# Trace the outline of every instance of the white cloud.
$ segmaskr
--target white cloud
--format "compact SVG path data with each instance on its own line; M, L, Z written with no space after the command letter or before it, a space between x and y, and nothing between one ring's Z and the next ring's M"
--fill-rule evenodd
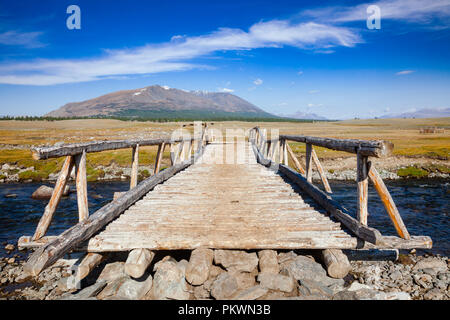
M309 94L313 94L318 93L321 91L319 90L312 90L308 91Z
M311 107L320 107L324 104L316 104L310 103L306 106Z
M222 92L227 93L231 93L235 91L233 89L225 88L219 88L219 91Z
M298 75L302 75L303 73L303 71L298 71L297 73Z
M21 46L27 48L37 48L47 46L38 39L42 34L42 32L26 32L10 31L0 33L0 45L17 46Z
M412 70L402 70L404 71L397 72L396 75L405 75L410 74L416 71Z
M243 50L272 47L277 48L287 45L299 48L313 50L338 46L353 46L361 41L359 35L347 28L309 22L296 24L283 20L273 20L266 22L260 22L251 26L248 32L239 29L221 28L216 31L205 35L193 37L173 37L172 41L160 44L152 44L131 49L115 50L106 50L105 54L99 57L78 59L38 59L33 61L9 64L5 63L0 64L0 83L27 85L49 85L99 80L110 77L129 75L139 75L172 71L181 71L196 68L206 68L206 66L193 64L190 60L220 51Z
M261 85L263 82L263 80L262 80L258 78L259 79L257 79L252 82L256 85Z

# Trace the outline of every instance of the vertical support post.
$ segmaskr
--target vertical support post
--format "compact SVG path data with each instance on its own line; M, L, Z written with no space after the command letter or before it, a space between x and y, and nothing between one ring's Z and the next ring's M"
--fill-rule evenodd
M381 199L390 218L393 223L398 235L404 239L410 239L410 235L407 229L391 196L386 186L373 165L371 165L369 171L369 177L378 193Z
M361 155L358 151L357 156L357 195L358 193L357 202L357 218L363 225L367 225L368 211L368 157Z
M154 174L157 174L160 170L161 161L165 147L165 143L163 143L158 145L158 149L155 161L155 165Z
M305 159L306 165L306 178L308 182L312 183L312 162L311 164L312 156L312 145L308 143L306 145L306 155Z
M270 139L268 142L267 140L267 150L265 154L266 159L267 158L271 158L272 142Z
M284 165L289 166L289 161L287 147L288 147L288 143L286 139L283 139L283 158L284 162L283 160Z
M84 149L83 152L75 157L76 175L76 180L77 198L79 218L80 222L88 218L89 214L88 204L87 189L87 185L86 162L86 153Z
M314 149L312 149L312 153L313 159L320 176L325 189L327 193L332 193L332 191L328 182L326 175Z
M138 178L139 157L139 144L135 144L137 145L132 148L132 166L131 170L130 189L131 189L137 186Z
M193 144L193 140L190 140L189 142L188 155L188 159L190 160L192 156Z
M74 164L73 156L67 156L59 175L56 183L51 197L39 222L34 235L32 239L34 241L39 239L44 236L47 231L57 207L64 192L64 190L69 179L72 168Z

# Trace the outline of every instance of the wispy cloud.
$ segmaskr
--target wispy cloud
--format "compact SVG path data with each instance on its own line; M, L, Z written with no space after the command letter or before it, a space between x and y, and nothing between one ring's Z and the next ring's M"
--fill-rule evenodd
M20 46L31 49L32 48L37 48L47 46L38 39L44 33L40 32L27 32L11 31L7 31L0 34L0 45L15 46Z
M263 80L258 78L259 79L257 79L252 82L256 85L261 85L263 82Z
M218 88L220 92L229 93L235 92L234 91L233 89L225 88Z
M310 108L315 107L320 107L324 105L322 104L317 104L309 103L307 106Z
M40 59L28 62L0 65L0 83L27 85L48 85L99 80L113 76L146 74L173 71L179 71L197 68L203 68L207 66L191 63L192 59L203 57L218 52L256 49L261 48L279 48L285 46L291 46L306 50L314 50L340 46L351 47L362 41L359 35L349 28L333 26L310 22L296 24L286 20L274 20L266 22L260 22L251 26L248 32L239 29L221 28L214 32L204 35L195 37L177 36L173 37L172 41L160 44L151 44L133 49L113 50L107 50L104 55L96 58L74 59Z
M308 91L309 94L313 94L318 93L321 91L319 90L312 90Z
M405 75L410 74L416 72L413 70L402 70L404 71L400 71L395 74L397 75Z
M302 75L303 73L303 71L298 71L297 73L298 75Z

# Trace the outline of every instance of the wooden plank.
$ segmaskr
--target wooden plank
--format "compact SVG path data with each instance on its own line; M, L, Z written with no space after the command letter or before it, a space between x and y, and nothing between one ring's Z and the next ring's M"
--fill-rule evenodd
M131 170L130 189L131 189L137 186L138 180L139 157L139 144L135 144L137 145L132 148L132 165Z
M369 176L373 184L379 195L381 200L385 207L393 224L399 236L404 239L410 239L410 235L402 219L393 199L392 198L386 186L373 165L371 165L369 171Z
M158 149L157 154L155 161L155 165L154 174L157 174L160 170L161 162L164 151L166 144L164 143L162 143L158 145Z
M286 147L288 152L292 159L296 168L301 174L305 175L306 172L305 171L299 161L290 147L288 143L286 143Z
M88 202L87 189L87 184L86 161L86 152L83 152L75 157L76 175L76 179L77 199L79 219L80 222L88 218L89 214Z
M35 251L29 258L24 267L24 271L33 276L37 275L44 269L51 265L66 253L88 239L93 235L118 216L125 210L158 184L168 179L180 171L188 167L192 162L186 161L177 165L171 167L157 174L150 177L143 181L134 188L116 200L106 205L97 211L86 220L81 222L64 232L53 241Z
M373 140L341 139L328 138L307 136L299 135L280 135L280 138L288 140L312 144L313 145L327 148L340 151L344 151L352 153L356 153L358 152L362 155L366 156L381 157L387 156L391 154L394 146L391 142L387 141Z
M313 151L312 146L310 143L307 143L306 146L305 164L306 170L306 180L310 183L312 183L312 149Z
M312 149L312 157L320 176L325 189L327 193L332 193L332 191L325 173L317 155L314 149Z
M43 237L47 231L49 227L57 207L63 194L71 173L74 163L73 156L67 156L59 175L49 202L45 208L44 212L39 222L32 240L37 240Z
M368 160L367 156L361 155L359 152L357 155L357 210L356 215L357 213L357 218L363 225L367 225L368 213Z
M152 261L155 255L155 253L147 249L139 248L140 249L135 249L130 252L127 259L124 267L125 273L134 278L139 278L144 275L145 271Z
M345 277L351 269L351 266L347 257L341 250L337 249L326 249L321 251L321 256L325 266L326 266L327 272L330 277L338 279L341 279Z

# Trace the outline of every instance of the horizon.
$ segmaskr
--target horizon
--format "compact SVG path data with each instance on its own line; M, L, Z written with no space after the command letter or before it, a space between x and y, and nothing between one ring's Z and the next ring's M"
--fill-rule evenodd
M323 1L319 7L312 1L282 1L274 4L269 1L214 3L204 1L164 3L96 0L56 3L48 1L23 5L20 1L0 3L0 95L2 99L0 115L23 116L43 115L70 102L87 100L119 90L131 90L157 84L183 90L232 93L271 114L313 113L334 120L374 118L389 114L398 114L424 109L445 109L450 107L450 40L450 0L417 1L409 0L354 1L343 5L336 1ZM81 29L68 29L66 24L68 17L67 6L77 4L81 12ZM381 9L380 29L368 29L366 8L373 3Z

